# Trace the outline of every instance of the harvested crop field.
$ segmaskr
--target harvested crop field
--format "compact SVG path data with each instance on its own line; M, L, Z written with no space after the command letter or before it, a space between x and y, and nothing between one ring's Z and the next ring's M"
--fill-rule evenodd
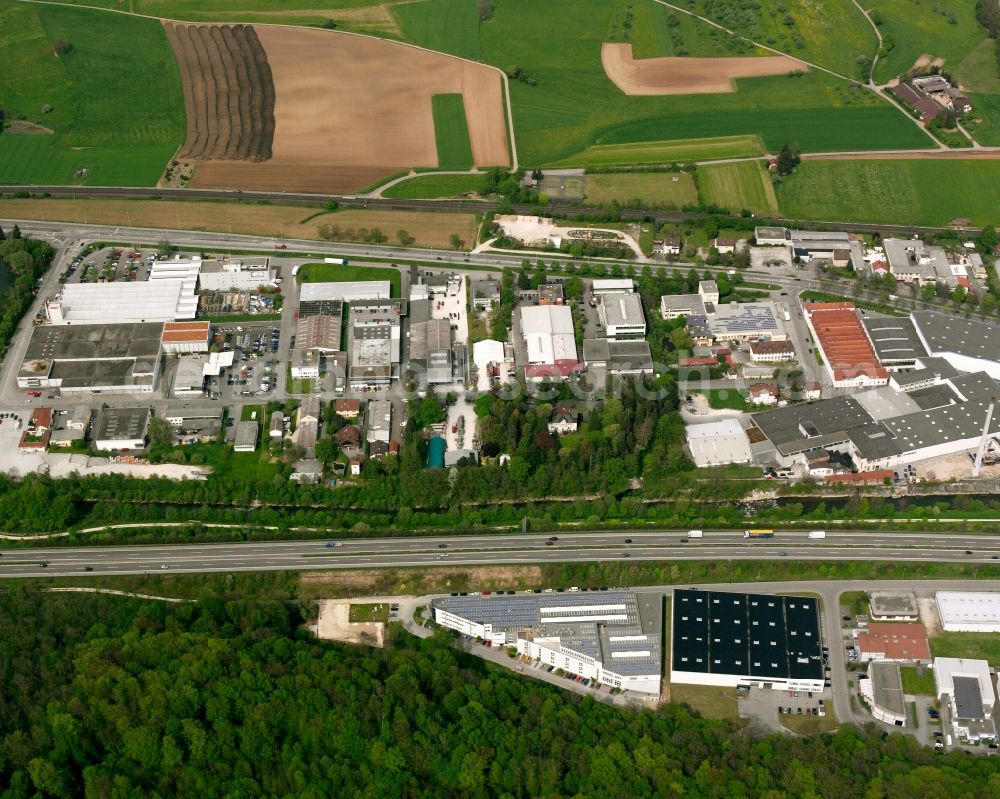
M431 97L440 94L462 94L474 164L482 166L509 165L509 159L501 75L496 69L389 41L331 31L262 25L254 27L270 68L275 91L272 157L264 162L208 160L199 164L192 185L199 187L229 187L327 192L357 191L383 177L410 167L437 167L439 162Z
M265 52L253 27L245 25L188 25L164 22L166 35L176 55L180 69L188 127L186 140L177 156L182 161L215 159L261 161L270 159L275 126L274 113L275 90Z
M708 93L727 93L735 91L733 79L787 74L791 72L807 72L809 67L802 61L786 56L700 58L686 57L662 57L636 60L633 56L631 43L603 43L601 53L602 61L607 77L628 96L646 96L681 95Z
M414 246L450 248L450 236L454 233L467 242L476 239L476 220L473 214L421 211L396 211L377 209L344 209L332 214L324 214L302 224L302 220L316 212L317 208L300 206L164 200L70 200L37 198L0 200L0 218L29 220L33 219L115 225L226 232L293 239L320 240L320 228L324 225L337 226L345 233L378 227L392 238L400 228L406 230L415 238Z

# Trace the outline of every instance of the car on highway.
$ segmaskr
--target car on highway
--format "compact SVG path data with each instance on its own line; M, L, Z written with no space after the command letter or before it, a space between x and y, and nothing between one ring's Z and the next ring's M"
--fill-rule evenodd
M89 572L93 571L93 567L91 566L84 566L83 569L85 572Z
M788 555L786 551L780 551L778 555L783 557Z
M438 544L438 548L444 549L442 548L447 548L448 545L445 543L440 543Z
M166 564L161 564L160 568L163 569L167 569L168 567L168 565Z
M974 551L970 550L965 550L965 554L968 555L972 555Z
M547 540L545 543L546 546L553 546L554 544L554 542L550 540Z
M625 539L624 543L628 544L632 544L634 539L628 538L626 539Z

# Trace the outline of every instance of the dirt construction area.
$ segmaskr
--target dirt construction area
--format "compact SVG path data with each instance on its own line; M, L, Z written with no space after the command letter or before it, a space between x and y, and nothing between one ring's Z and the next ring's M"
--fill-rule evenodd
M323 601L320 605L317 629L317 635L320 639L373 646L379 648L383 647L385 625L381 622L349 622L350 603Z
M259 160L224 160L235 147L229 140L240 126L231 122L231 109L244 103L242 90L232 91L227 87L243 85L238 58L223 59L222 48L210 49L214 36L204 45L210 65L198 59L179 57L182 69L192 73L185 78L186 99L190 82L192 103L202 108L194 89L209 71L221 87L214 123L199 123L189 109L189 120L219 135L216 142L196 140L209 155L201 157L191 186L207 188L229 188L350 193L402 169L439 166L431 99L435 94L462 93L475 165L510 165L501 74L489 67L394 42L333 31L266 25L243 27L257 35L274 86L274 127L270 158ZM268 95L264 84L257 93L253 75L246 66L250 99ZM221 80L218 73L236 70L236 75Z
M808 71L808 66L799 60L786 56L740 57L725 58L663 57L634 60L631 44L603 43L602 48L602 61L607 77L627 95L642 96L679 95L709 93L726 93L735 91L734 79L740 78L766 76Z

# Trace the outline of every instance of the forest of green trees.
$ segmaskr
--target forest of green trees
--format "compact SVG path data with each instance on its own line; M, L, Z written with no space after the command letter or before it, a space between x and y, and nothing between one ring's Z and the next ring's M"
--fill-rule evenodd
M300 606L214 599L179 606L97 595L44 594L23 585L0 590L0 799L63 797L149 798L154 797L373 797L612 797L902 799L983 799L1000 795L1000 759L936 753L908 737L847 728L823 737L755 736L735 722L705 721L681 705L638 711L612 707L494 667L451 647L443 633L423 641L395 631L385 651L316 643L301 632Z

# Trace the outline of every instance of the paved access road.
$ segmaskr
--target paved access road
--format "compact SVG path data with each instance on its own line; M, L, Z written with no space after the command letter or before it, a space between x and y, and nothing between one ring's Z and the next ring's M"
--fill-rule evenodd
M688 540L683 531L598 532L566 533L553 542L548 535L441 536L244 543L33 548L5 550L0 558L0 578L148 573L161 570L180 573L458 565L523 564L638 560L861 560L986 563L1000 559L1000 536L937 532L922 534L899 532L828 531L825 540L809 540L806 532L778 532L773 539L747 541L741 531L705 531L703 539Z

